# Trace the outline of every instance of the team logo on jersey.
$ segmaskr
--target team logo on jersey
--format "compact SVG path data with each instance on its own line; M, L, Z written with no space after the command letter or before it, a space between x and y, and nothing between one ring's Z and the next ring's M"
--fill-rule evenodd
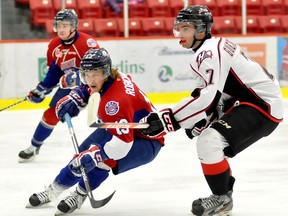
M70 68L75 67L76 67L76 58L73 58L66 61L63 61L61 64L61 70L63 70L63 71Z
M115 101L110 101L106 103L105 107L105 111L107 115L113 115L117 114L120 108L119 105L119 103Z
M96 47L97 46L97 42L92 38L89 38L89 40L88 38L86 42L88 47Z
M63 49L61 50L57 48L55 51L55 56L58 58L62 58L63 55L66 55L69 51L69 49Z
M211 50L205 51L207 50L203 50L203 51L199 53L196 59L197 65L199 70L201 63L202 65L202 62L207 58L211 58L212 60L212 52Z

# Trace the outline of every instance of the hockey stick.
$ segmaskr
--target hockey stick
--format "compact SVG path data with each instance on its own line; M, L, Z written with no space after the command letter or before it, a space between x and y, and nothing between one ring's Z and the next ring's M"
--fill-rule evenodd
M87 123L89 127L106 128L104 129L111 128L126 128L135 129L148 128L149 126L149 124L145 123L123 123L111 122L99 123L95 121L98 112L98 108L100 103L100 94L96 92L89 97L88 106L88 110Z
M88 177L86 172L85 167L81 166L80 168L82 177L83 178L87 193L92 207L95 208L99 208L107 204L111 199L116 191L115 191L110 195L104 199L100 200L95 200L93 196L93 194L91 190ZM71 118L67 112L65 115L65 120L68 126L73 145L77 155L78 153L79 155L79 147L74 130L73 126L72 125Z
M15 102L15 103L1 109L0 108L0 112L15 106L19 104L28 100L27 97L29 96L27 96L21 100L17 102ZM42 94L54 89L55 88L59 86L59 84L57 84L57 85L42 91L43 92L39 92Z
M97 114L98 113L98 109L100 102L100 94L97 92L96 92L91 95L90 95L88 103L88 108L87 123L90 128L91 126L91 125L95 123Z
M148 128L149 126L149 124L147 123L120 123L114 122L116 123L111 122L97 123L95 122L91 124L90 127L105 128L105 129L114 128L122 128L139 129Z

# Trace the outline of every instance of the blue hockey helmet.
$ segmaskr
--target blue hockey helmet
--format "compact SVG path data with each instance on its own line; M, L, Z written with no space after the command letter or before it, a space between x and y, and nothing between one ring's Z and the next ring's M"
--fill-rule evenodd
M211 33L211 29L213 24L213 17L211 12L207 6L203 5L196 5L194 6L188 6L180 10L174 22L173 30L177 31L178 27L179 24L184 23L193 24L195 27L197 33L203 32L204 31L207 35L207 33Z
M86 80L85 79L85 73L87 72L94 71L99 69L103 71L104 77L105 78L109 77L112 73L111 71L112 69L112 62L109 54L107 50L103 48L94 49L92 48L86 52L81 60L80 65L79 74L80 72L80 78L82 83L87 84Z
M65 9L60 11L59 11L54 18L54 22L53 27L54 27L54 31L57 32L57 24L60 22L66 21L70 22L71 26L74 30L77 30L78 24L78 17L76 12L72 9Z

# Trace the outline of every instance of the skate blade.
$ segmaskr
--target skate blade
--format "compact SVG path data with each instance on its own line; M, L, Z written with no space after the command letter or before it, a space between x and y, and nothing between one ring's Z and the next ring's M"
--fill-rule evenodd
M35 208L37 207L33 206L29 203L24 207L27 208Z
M55 216L59 216L68 214L69 213L65 213L59 210L57 210L54 215Z
M19 163L24 163L31 162L35 160L36 156L32 156L32 157L28 159L24 159L19 157L18 160Z
M29 203L24 207L29 208L41 208L42 206L42 209L44 204L41 204L37 206L34 206Z
M232 216L232 211L225 211L220 213L219 212L218 216Z

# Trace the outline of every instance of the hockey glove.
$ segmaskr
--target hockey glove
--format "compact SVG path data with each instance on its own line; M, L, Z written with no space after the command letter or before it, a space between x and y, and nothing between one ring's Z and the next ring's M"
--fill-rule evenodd
M72 89L77 87L81 85L80 76L79 78L79 74L78 70L77 72L73 71L75 72L70 72L65 74L61 77L59 81L60 87L60 88L67 89Z
M40 103L44 100L46 95L50 93L52 90L47 91L47 88L42 85L42 82L40 82L36 87L29 92L27 97L26 98L29 102L34 103Z
M186 134L188 137L188 138L192 139L197 136L199 136L204 129L208 126L208 123L206 119L203 119L201 120L195 124L193 128L191 129L185 129Z
M218 115L216 111L209 116L207 116L207 118L201 120L196 123L192 129L185 129L186 135L189 137L187 138L193 139L195 137L200 135L202 131L211 125L214 121L218 119Z
M82 109L84 109L87 104L87 100L81 90L82 89L77 88L73 90L69 93L69 94L58 101L56 105L56 113L57 117L61 122L65 122L65 117L63 116L67 113L72 117L74 117L78 115Z
M72 160L68 165L70 169L75 176L81 176L81 166L83 166L84 167L86 172L88 173L98 165L98 163L104 162L103 161L101 151L98 145L93 145L90 149L82 152L73 159Z
M145 135L153 137L158 136L162 136L166 134L168 132L172 132L177 130L180 129L180 126L174 117L171 109L168 109L168 111L163 111L159 113L152 112L146 117L140 120L140 123L148 123L149 127L144 129L140 129L141 132Z

